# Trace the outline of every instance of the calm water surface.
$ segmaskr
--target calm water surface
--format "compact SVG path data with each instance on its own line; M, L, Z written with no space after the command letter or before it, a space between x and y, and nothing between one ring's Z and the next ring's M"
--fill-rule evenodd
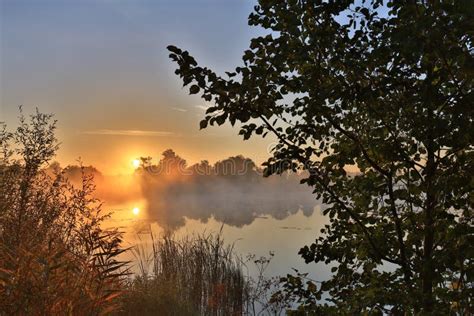
M319 264L305 264L302 258L298 255L298 251L302 246L310 244L318 235L321 228L329 221L321 214L321 206L314 201L310 202L314 205L308 208L308 204L304 204L304 209L300 206L290 207L286 205L278 207L278 212L274 213L261 207L249 212L249 203L242 203L248 208L239 212L233 202L230 210L222 207L204 215L201 211L197 217L195 213L168 214L164 209L158 217L156 210L150 210L147 201L142 199L116 205L105 204L105 208L114 212L108 224L124 231L125 244L130 246L141 245L149 248L151 241L149 235L151 231L156 235L162 234L165 229L172 230L178 238L186 235L207 232L219 232L222 228L222 234L226 243L233 243L235 252L244 257L250 254L268 257L270 252L275 254L266 272L267 276L277 276L292 273L294 269L304 272L309 272L312 278L318 280L328 279L330 267ZM125 258L133 263L135 259L132 254L128 253ZM134 208L140 209L138 214L133 213ZM252 276L255 272L251 267L249 272ZM239 215L245 216L244 220L240 219ZM227 222L224 218L230 218Z

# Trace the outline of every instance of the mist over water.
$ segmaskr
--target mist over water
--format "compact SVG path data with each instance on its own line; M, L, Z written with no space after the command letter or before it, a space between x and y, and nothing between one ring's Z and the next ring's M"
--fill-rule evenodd
M290 182L295 182L290 180L281 178L276 181L269 179L254 181L223 179L218 177L207 179L191 179L186 182L180 182L167 185L162 185L158 179L150 179L148 177L142 180L142 194L147 203L147 207L149 219L169 228L177 228L185 224L185 218L199 220L205 223L212 217L218 221L231 226L240 227L251 224L257 217L268 216L281 220L301 210L305 216L311 216L316 202L309 190L302 186L293 187Z
M312 271L315 278L323 279L329 274L328 267L309 267L297 254L301 247L314 241L327 220L321 213L322 206L315 198L308 186L298 183L305 175L293 173L264 177L261 170L249 159L239 156L229 158L212 165L205 161L188 167L184 160L173 152L167 152L165 157L156 164L152 164L148 158L143 158L141 167L132 174L111 176L101 174L99 170L88 166L83 171L94 176L97 187L97 197L104 201L104 208L113 212L109 223L125 232L125 240L128 245L150 245L149 233L159 234L165 231L171 231L180 236L208 231L215 232L222 230L223 236L228 243L235 243L235 250L243 256L254 254L258 256L267 256L271 250L275 255L273 262L269 267L268 273L272 275L284 275L294 267L302 271ZM65 169L67 175L75 184L80 180L80 168L72 166ZM134 208L140 208L138 215L133 213ZM135 259L130 255L129 261Z
M279 176L263 177L262 172L250 159L240 156L231 157L211 165L206 161L188 167L184 159L175 154L171 149L163 153L163 158L156 164L152 164L149 158L142 158L142 165L131 175L106 176L93 167L84 167L83 171L94 176L97 189L96 196L105 202L105 207L111 207L125 213L138 205L141 209L140 222L156 223L163 228L174 230L185 225L187 219L196 220L206 223L212 218L219 222L230 226L241 227L249 225L257 218L267 217L282 220L301 211L304 216L309 217L313 214L315 206L319 204L312 193L310 188L299 183L304 175L293 173L286 173ZM65 167L65 175L75 184L80 184L81 168L77 166ZM137 205L133 206L134 201L142 201Z

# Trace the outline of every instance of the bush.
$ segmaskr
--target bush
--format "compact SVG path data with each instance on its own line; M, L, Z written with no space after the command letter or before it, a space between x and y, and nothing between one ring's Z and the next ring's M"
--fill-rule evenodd
M120 247L121 235L117 230L103 230L100 224L110 215L102 212L100 203L91 196L94 186L91 177L83 174L81 187L75 187L69 183L59 168L46 168L59 147L55 136L56 122L52 120L52 116L37 112L27 119L20 110L20 120L18 128L12 132L8 131L5 124L0 124L0 310L6 315L22 314L43 315L60 314L95 315L108 313L117 308L117 296L121 294L121 283L125 272L125 262L118 261L117 256L125 250Z

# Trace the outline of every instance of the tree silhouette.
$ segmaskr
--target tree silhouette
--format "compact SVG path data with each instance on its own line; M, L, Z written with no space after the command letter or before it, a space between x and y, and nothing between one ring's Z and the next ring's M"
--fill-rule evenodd
M474 156L473 77L474 53L473 49L474 7L471 1L349 1L261 0L249 18L249 24L269 30L268 35L254 38L243 56L243 65L222 77L207 68L200 67L190 53L169 45L170 56L178 65L176 72L190 88L190 94L199 94L204 100L213 102L199 126L241 122L240 134L246 139L254 135L274 134L278 140L271 158L265 163L267 175L298 169L306 169L310 175L304 180L329 207L325 211L331 220L314 243L301 249L300 253L306 262L334 263L333 276L316 288L312 282L306 287L301 277L286 278L286 293L300 297L301 309L349 314L366 312L415 313L470 313L473 300L473 243L472 227ZM326 292L334 305L323 307L320 299ZM358 172L352 175L347 172L349 166Z

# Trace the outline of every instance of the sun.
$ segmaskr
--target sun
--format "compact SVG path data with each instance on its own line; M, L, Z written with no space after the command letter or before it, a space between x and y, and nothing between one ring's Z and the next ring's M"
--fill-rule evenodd
M138 215L140 211L141 210L137 207L134 207L132 210L132 211L134 215Z
M139 159L133 159L132 162L133 167L136 169L140 167L141 163Z

